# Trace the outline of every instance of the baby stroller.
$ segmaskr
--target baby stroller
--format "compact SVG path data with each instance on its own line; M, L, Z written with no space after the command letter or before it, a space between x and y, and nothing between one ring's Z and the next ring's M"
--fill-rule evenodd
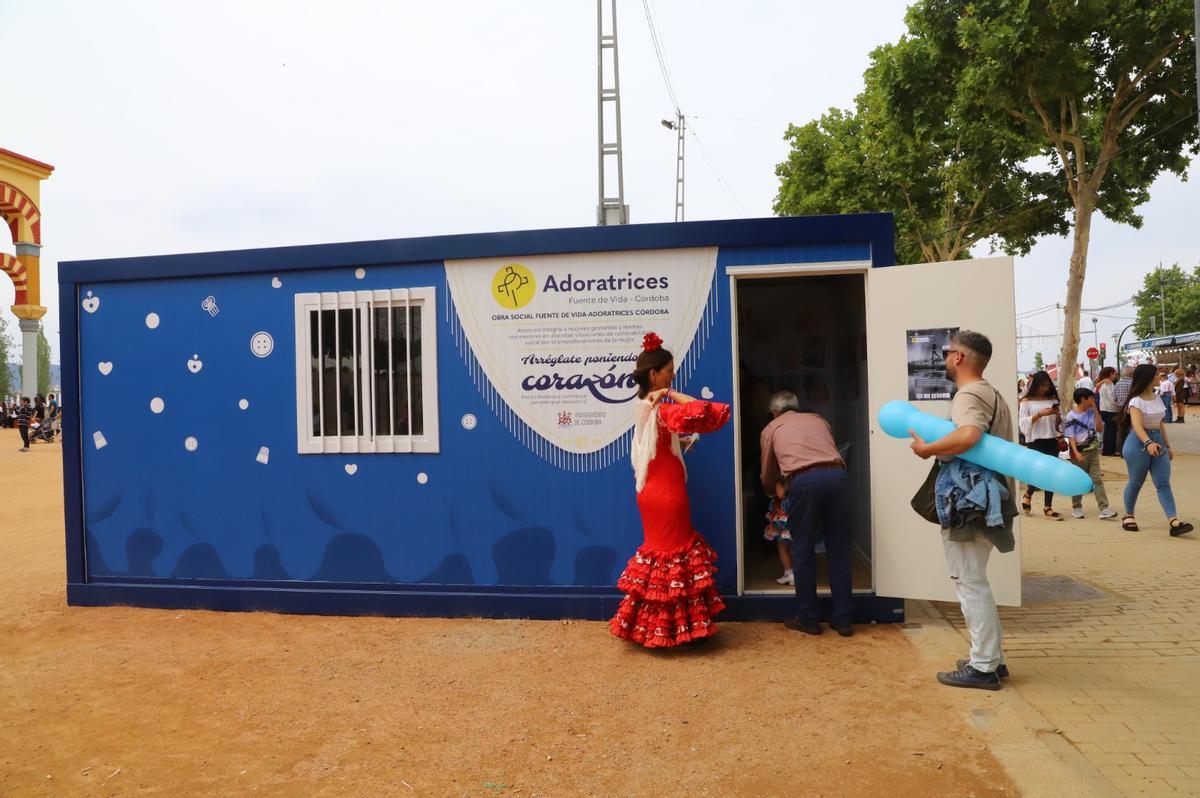
M50 418L40 422L35 421L30 425L29 436L31 445L36 442L54 443L57 434L56 423L56 419Z

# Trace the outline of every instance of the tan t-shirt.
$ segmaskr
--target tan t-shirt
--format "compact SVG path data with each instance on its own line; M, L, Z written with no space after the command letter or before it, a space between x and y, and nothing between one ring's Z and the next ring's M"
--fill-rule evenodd
M1011 441L1013 440L1013 430L1012 421L1008 406L999 393L985 380L980 380L960 389L952 400L951 409L951 419L957 426L973 426L985 433Z
M956 427L971 426L1008 441L1013 441L1013 425L1009 407L997 390L984 379L958 390L951 403L951 419ZM1011 518L1007 518L1004 527L971 529L966 527L949 530L950 539L963 541L972 539L977 531L985 535L1000 552L1011 552L1015 546ZM1003 502L1010 516L1014 516L1016 512L1014 496L1016 489L1013 479L1009 476L1006 480L1010 496Z

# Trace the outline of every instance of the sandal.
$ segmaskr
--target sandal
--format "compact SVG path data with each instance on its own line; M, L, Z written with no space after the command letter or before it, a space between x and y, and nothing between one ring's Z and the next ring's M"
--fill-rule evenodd
M1126 531L1135 532L1140 531L1139 527L1133 516L1129 515L1125 515L1122 519L1122 529Z
M1021 506L1023 513L1027 516L1031 515L1032 505L1031 503L1032 495L1027 495L1022 497Z
M1051 507L1044 507L1043 511L1045 516L1050 519L1058 521L1063 521L1064 517L1062 514L1056 511Z
M1192 532L1194 528L1192 524L1184 522L1181 522L1177 519L1171 519L1169 523L1170 533L1171 537L1177 537Z

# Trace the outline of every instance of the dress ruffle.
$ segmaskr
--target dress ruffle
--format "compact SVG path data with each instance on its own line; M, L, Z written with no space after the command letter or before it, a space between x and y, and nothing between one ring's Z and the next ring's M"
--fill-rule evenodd
M731 405L703 400L694 400L683 404L661 403L658 408L660 422L672 432L677 434L708 433L717 431L728 422L731 412Z
M711 636L717 630L712 618L726 607L715 586L716 552L697 534L691 545L685 550L674 552L659 552L640 547L618 580L618 589L627 594L610 623L612 634L650 648L674 646Z

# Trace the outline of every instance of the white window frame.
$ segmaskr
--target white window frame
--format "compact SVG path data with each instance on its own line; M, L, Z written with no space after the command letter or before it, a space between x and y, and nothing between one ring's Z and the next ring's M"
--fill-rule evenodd
M297 411L297 446L299 454L358 453L435 453L439 451L437 387L436 290L433 286L359 291L300 293L295 295L296 385ZM340 435L314 435L312 428L312 406L315 386L313 386L309 313L330 310L360 310L366 322L358 328L356 353L367 361L356 386L357 396L362 396L362 434ZM422 369L422 406L424 429L421 435L411 434L411 380L408 385L410 434L376 435L374 428L373 386L375 309L382 308L406 308L407 328L411 330L411 308L421 308L420 352L414 351L412 334L406 335L408 374L412 373L411 364L415 355L420 354ZM389 373L388 408L393 406L391 392L394 381ZM324 367L318 370L318 382L323 379ZM394 359L389 357L389 372ZM323 326L318 322L318 335ZM388 313L389 326L393 316Z

